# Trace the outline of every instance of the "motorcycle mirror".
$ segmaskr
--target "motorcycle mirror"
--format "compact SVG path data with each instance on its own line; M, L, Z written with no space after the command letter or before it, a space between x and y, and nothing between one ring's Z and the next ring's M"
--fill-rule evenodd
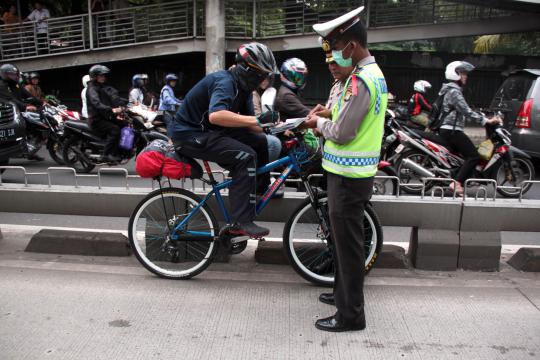
M263 110L263 112L266 111L273 111L275 99L277 94L277 90L272 87L268 87L264 92L261 97L261 106Z

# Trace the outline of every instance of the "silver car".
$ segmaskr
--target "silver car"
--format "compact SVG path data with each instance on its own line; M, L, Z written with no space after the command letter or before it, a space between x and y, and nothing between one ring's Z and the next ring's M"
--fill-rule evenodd
M533 158L540 159L540 69L523 69L513 71L503 83L496 93L491 104L491 108L502 111L505 115L505 127L510 130L512 137L512 144L524 151Z

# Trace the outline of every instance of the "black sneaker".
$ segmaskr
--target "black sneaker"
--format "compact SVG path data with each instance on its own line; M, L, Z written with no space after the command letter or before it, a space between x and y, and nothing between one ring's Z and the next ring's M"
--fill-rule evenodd
M259 226L252 222L247 223L237 223L232 226L228 231L231 235L238 236L248 236L251 238L261 238L269 234L269 229Z

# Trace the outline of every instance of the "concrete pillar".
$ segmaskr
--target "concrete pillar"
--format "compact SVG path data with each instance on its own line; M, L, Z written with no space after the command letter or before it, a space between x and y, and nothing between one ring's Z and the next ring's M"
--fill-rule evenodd
M205 23L206 51L206 73L208 74L225 68L225 0L205 0Z

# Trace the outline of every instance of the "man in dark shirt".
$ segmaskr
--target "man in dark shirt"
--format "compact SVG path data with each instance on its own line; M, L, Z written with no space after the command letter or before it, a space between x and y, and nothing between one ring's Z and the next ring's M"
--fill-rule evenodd
M37 107L24 103L23 100L31 98L31 95L24 88L19 85L20 72L13 64L5 64L0 67L0 100L13 102L21 112L26 111L35 111Z
M255 118L251 94L266 78L277 72L274 56L265 45L253 42L239 47L236 57L236 66L227 71L223 70L207 75L189 91L174 118L168 125L168 134L173 141L178 152L189 157L215 162L229 171L234 181L229 190L229 194L233 224L228 232L235 236L246 235L257 239L270 233L267 229L254 224L256 197L256 167L268 163L268 152L266 138L260 126L263 123L277 120L277 114L268 111Z
M127 105L127 100L119 97L117 90L105 84L106 80L106 76L110 71L106 66L100 65L93 65L89 71L90 79L86 93L89 122L91 129L106 139L103 160L107 162L115 162L121 159L116 155L117 149L117 145L120 135L120 131L123 126L122 122L116 118L116 115L122 111L121 106Z

